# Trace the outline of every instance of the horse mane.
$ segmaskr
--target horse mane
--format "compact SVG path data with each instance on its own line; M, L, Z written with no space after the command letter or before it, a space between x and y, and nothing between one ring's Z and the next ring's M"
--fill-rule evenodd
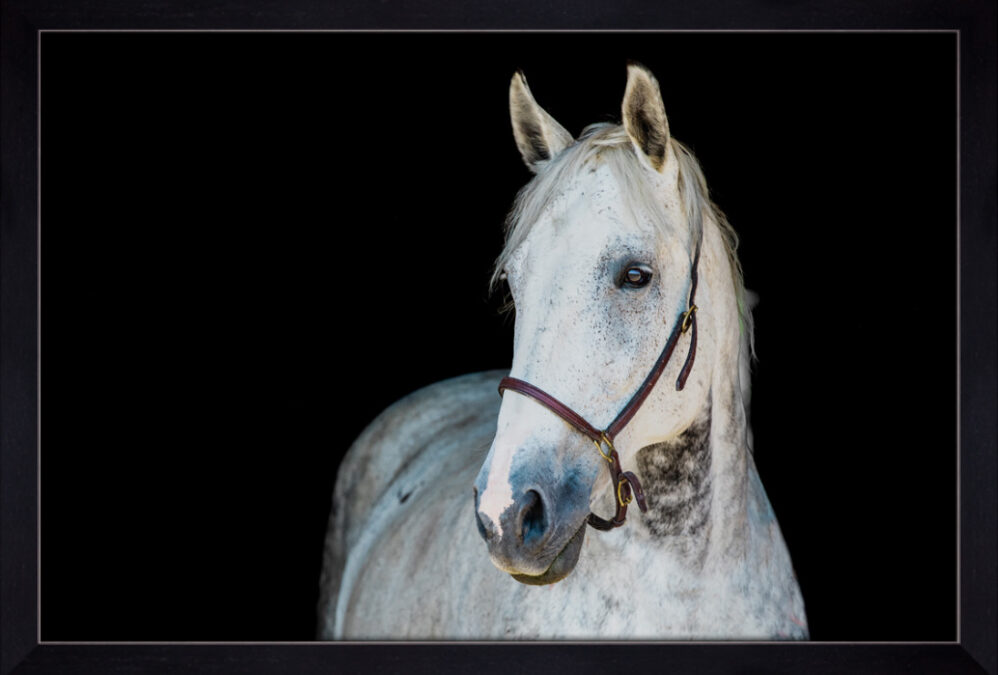
M493 291L499 286L506 263L553 201L563 193L565 185L587 165L599 161L605 162L620 183L622 191L631 196L626 205L635 217L650 217L663 234L668 233L671 227L664 208L647 177L646 170L639 161L633 144L622 125L599 123L586 127L576 142L553 158L539 166L536 176L518 192L505 224L505 244L496 262L490 284ZM678 162L678 183L681 202L688 226L688 246L699 237L705 221L713 222L721 234L732 272L732 284L738 306L743 345L751 359L755 358L754 335L750 301L744 286L742 267L737 256L738 236L721 209L710 198L706 180L698 161L685 145L671 137L670 142Z

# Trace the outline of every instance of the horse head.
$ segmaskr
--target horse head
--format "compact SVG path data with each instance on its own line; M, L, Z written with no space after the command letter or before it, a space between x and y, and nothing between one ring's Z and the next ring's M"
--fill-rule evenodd
M706 283L698 295L700 331L687 332L697 274L733 274L718 231L699 169L685 148L671 137L658 82L644 67L631 64L623 100L621 125L600 124L588 127L577 140L536 103L521 73L512 77L510 105L515 141L534 178L519 194L508 221L506 245L497 263L494 282L507 284L515 309L514 352L510 378L533 385L598 430L613 429L617 438L598 440L537 396L524 395L525 387L504 394L492 447L474 483L476 518L493 563L525 584L550 584L567 576L577 564L591 512L606 508L606 494L622 503L637 484L620 485L607 456L614 446L622 467L634 466L635 453L643 447L670 439L689 427L707 404L720 341L731 334L730 316L738 312L734 293L724 299ZM680 355L669 358L637 407L631 404L667 350ZM631 417L614 429L625 408Z

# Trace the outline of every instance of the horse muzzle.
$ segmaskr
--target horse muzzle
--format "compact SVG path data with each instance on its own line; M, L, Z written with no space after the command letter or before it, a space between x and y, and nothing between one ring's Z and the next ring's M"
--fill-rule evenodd
M554 583L568 576L574 569L580 554L586 531L586 523L584 520L580 527L543 573L539 575L517 574L510 575L516 580L527 585L544 585Z
M479 492L476 485L475 495L476 523L480 534L487 544L490 557L494 565L522 583L537 585L555 583L570 574L578 560L586 530L586 509L571 509L569 513L559 513L553 501L539 488L524 489L503 512L496 523L479 509Z

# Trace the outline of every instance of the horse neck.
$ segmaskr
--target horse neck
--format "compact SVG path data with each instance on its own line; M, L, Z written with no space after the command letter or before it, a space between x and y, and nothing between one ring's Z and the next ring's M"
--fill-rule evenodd
M712 558L743 557L750 485L748 474L750 464L746 402L742 389L740 361L748 356L739 330L738 305L733 295L729 261L715 224L708 221L705 225L704 256L705 267L719 272L701 281L710 304L701 313L712 312L711 328L716 335L709 392L700 411L686 429L668 441L643 448L637 455L637 467L648 501L649 510L641 519L641 528L647 536L658 540L690 567L700 569Z

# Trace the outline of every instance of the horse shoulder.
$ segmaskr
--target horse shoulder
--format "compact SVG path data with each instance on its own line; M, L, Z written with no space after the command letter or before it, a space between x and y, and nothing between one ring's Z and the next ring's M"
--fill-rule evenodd
M402 504L409 499L413 488L402 479L424 462L427 455L452 449L454 444L447 441L483 424L494 424L499 405L497 386L506 371L488 371L461 376L435 383L408 395L387 408L367 426L347 451L338 470L324 548L319 607L319 635L324 638L332 637L334 616L341 583L348 557L371 522L376 505L389 496Z

